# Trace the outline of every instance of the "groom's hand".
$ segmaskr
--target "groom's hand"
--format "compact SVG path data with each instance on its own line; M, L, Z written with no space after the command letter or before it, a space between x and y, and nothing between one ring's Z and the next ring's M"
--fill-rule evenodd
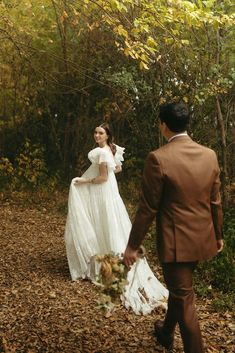
M138 250L139 249L135 250L130 247L128 245L127 247L124 254L123 260L124 264L128 267L132 266L136 261L138 258Z
M222 251L224 246L224 243L223 239L218 239L217 241L217 245L218 253Z

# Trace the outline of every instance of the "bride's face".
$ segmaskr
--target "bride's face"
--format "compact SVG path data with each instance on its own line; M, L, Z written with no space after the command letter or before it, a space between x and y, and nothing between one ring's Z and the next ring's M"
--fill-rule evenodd
M94 132L94 138L96 143L100 145L105 145L107 143L108 137L107 133L106 133L105 129L104 129L101 127L96 127L95 131Z

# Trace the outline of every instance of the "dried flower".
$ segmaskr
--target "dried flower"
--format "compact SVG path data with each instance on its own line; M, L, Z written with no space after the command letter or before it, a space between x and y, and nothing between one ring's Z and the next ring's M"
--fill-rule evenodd
M99 307L105 310L107 316L109 316L111 312L120 298L120 296L125 290L125 288L128 283L127 276L129 269L123 262L123 258L120 254L116 254L112 252L104 255L99 255L95 256L95 261L100 262L100 271L97 277L96 282L99 287L101 292L99 301L98 302ZM145 250L142 245L139 250L139 257L145 257Z

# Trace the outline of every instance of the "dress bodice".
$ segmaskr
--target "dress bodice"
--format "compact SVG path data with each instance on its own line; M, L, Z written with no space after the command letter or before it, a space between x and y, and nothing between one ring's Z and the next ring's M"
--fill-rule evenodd
M88 154L88 158L92 164L96 164L98 165L102 163L107 163L107 166L109 170L115 170L115 169L117 165L121 165L123 160L124 148L121 147L115 144L116 148L116 152L114 156L111 152L104 148L98 147L94 149L91 150Z

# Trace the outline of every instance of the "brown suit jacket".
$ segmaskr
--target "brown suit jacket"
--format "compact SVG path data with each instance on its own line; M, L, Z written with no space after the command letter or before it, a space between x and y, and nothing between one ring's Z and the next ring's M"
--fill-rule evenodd
M222 211L220 193L219 167L216 155L214 151L196 143L188 136L178 136L162 147L150 153L146 159L142 182L142 192L139 207L131 231L128 245L135 250L139 247L150 225L155 217L157 222L157 248L160 262L188 262L209 259L217 254L217 246L216 239L222 238Z

